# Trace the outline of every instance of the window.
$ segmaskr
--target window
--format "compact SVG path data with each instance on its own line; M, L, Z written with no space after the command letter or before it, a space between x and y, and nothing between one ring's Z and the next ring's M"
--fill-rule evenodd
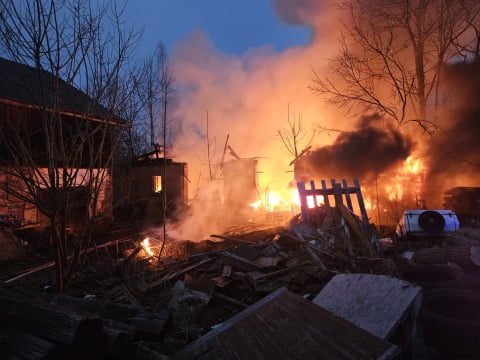
M156 193L160 193L162 190L162 177L160 176L153 176L153 191Z

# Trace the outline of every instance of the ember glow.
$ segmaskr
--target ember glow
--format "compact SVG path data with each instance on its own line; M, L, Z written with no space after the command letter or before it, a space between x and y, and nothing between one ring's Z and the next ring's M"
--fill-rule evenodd
M141 245L146 254L150 255L148 256L153 256L155 255L152 249L151 248L150 244L150 240L147 236L141 243Z

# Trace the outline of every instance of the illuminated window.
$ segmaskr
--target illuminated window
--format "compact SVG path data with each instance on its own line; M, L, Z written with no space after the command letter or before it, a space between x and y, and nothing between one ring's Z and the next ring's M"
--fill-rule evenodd
M153 191L156 193L160 193L162 190L162 177L160 176L153 176Z

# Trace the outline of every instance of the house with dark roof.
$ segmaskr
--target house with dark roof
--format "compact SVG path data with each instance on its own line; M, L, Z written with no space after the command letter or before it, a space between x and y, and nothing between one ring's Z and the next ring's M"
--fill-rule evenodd
M71 227L81 223L90 209L93 200L89 194L95 174L102 174L100 184L96 184L100 190L96 193L95 211L105 224L113 221L112 208L111 150L113 130L127 125L121 121L109 110L83 92L47 71L0 58L0 223L13 221L18 224L43 224L47 222L48 200L51 195L52 181L57 181L56 186L61 188L67 180L72 191L68 192L68 221ZM52 174L52 164L54 164L57 180ZM54 131L45 128L49 126L58 126ZM24 174L31 174L31 179ZM35 192L29 186L35 187Z

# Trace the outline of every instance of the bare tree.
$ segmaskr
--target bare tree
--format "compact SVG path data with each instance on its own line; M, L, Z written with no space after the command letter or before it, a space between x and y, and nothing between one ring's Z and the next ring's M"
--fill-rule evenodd
M120 113L127 105L133 90L125 88L121 78L127 74L131 52L137 40L137 34L122 29L122 11L116 8L115 2L97 8L82 0L36 0L21 2L13 0L0 0L0 48L3 55L18 63L28 65L34 75L33 83L24 85L31 95L28 111L18 111L1 124L1 144L7 151L6 162L2 168L17 186L2 185L2 189L21 200L35 205L48 221L56 268L55 284L58 291L63 291L80 265L92 241L92 231L107 210L103 205L110 196L107 185L111 182L111 166L120 138L113 128L121 124ZM79 191L85 204L82 220L72 237L67 230L72 209L72 201ZM66 93L73 88L84 90L69 98L73 103L66 103ZM37 127L31 126L32 116L38 120Z
M144 62L143 73L141 74L142 84L139 89L139 97L143 100L141 101L143 114L148 124L142 132L150 135L149 144L146 140L146 148L156 147L160 146L165 151L167 145L168 133L168 114L174 94L174 73L170 66L167 52L164 44L160 42L157 46L153 55Z
M157 51L158 61L159 65L160 87L162 110L162 132L164 156L163 159L163 192L162 190L163 198L163 239L161 248L158 256L160 260L165 246L166 236L166 224L165 220L167 216L168 207L167 200L167 187L166 183L167 175L167 136L169 107L170 101L173 95L173 88L174 76L173 71L170 67L166 50L163 44L159 44Z
M312 90L326 98L328 103L345 108L349 111L355 110L377 112L400 125L410 122L416 123L428 132L435 131L435 117L439 101L438 87L442 65L451 61L458 60L460 56L470 58L478 53L478 29L480 4L476 1L420 0L395 0L387 3L377 0L347 0L340 3L340 8L346 15L340 38L341 52L332 62L333 77L324 78L313 69Z
M293 160L292 163L301 155L303 150L307 149L312 142L315 135L315 130L311 136L307 138L307 130L303 127L301 113L296 119L295 115L291 120L290 115L290 111L288 106L288 128L282 129L277 130L276 138L282 142L283 146L283 150L289 155L293 156Z

